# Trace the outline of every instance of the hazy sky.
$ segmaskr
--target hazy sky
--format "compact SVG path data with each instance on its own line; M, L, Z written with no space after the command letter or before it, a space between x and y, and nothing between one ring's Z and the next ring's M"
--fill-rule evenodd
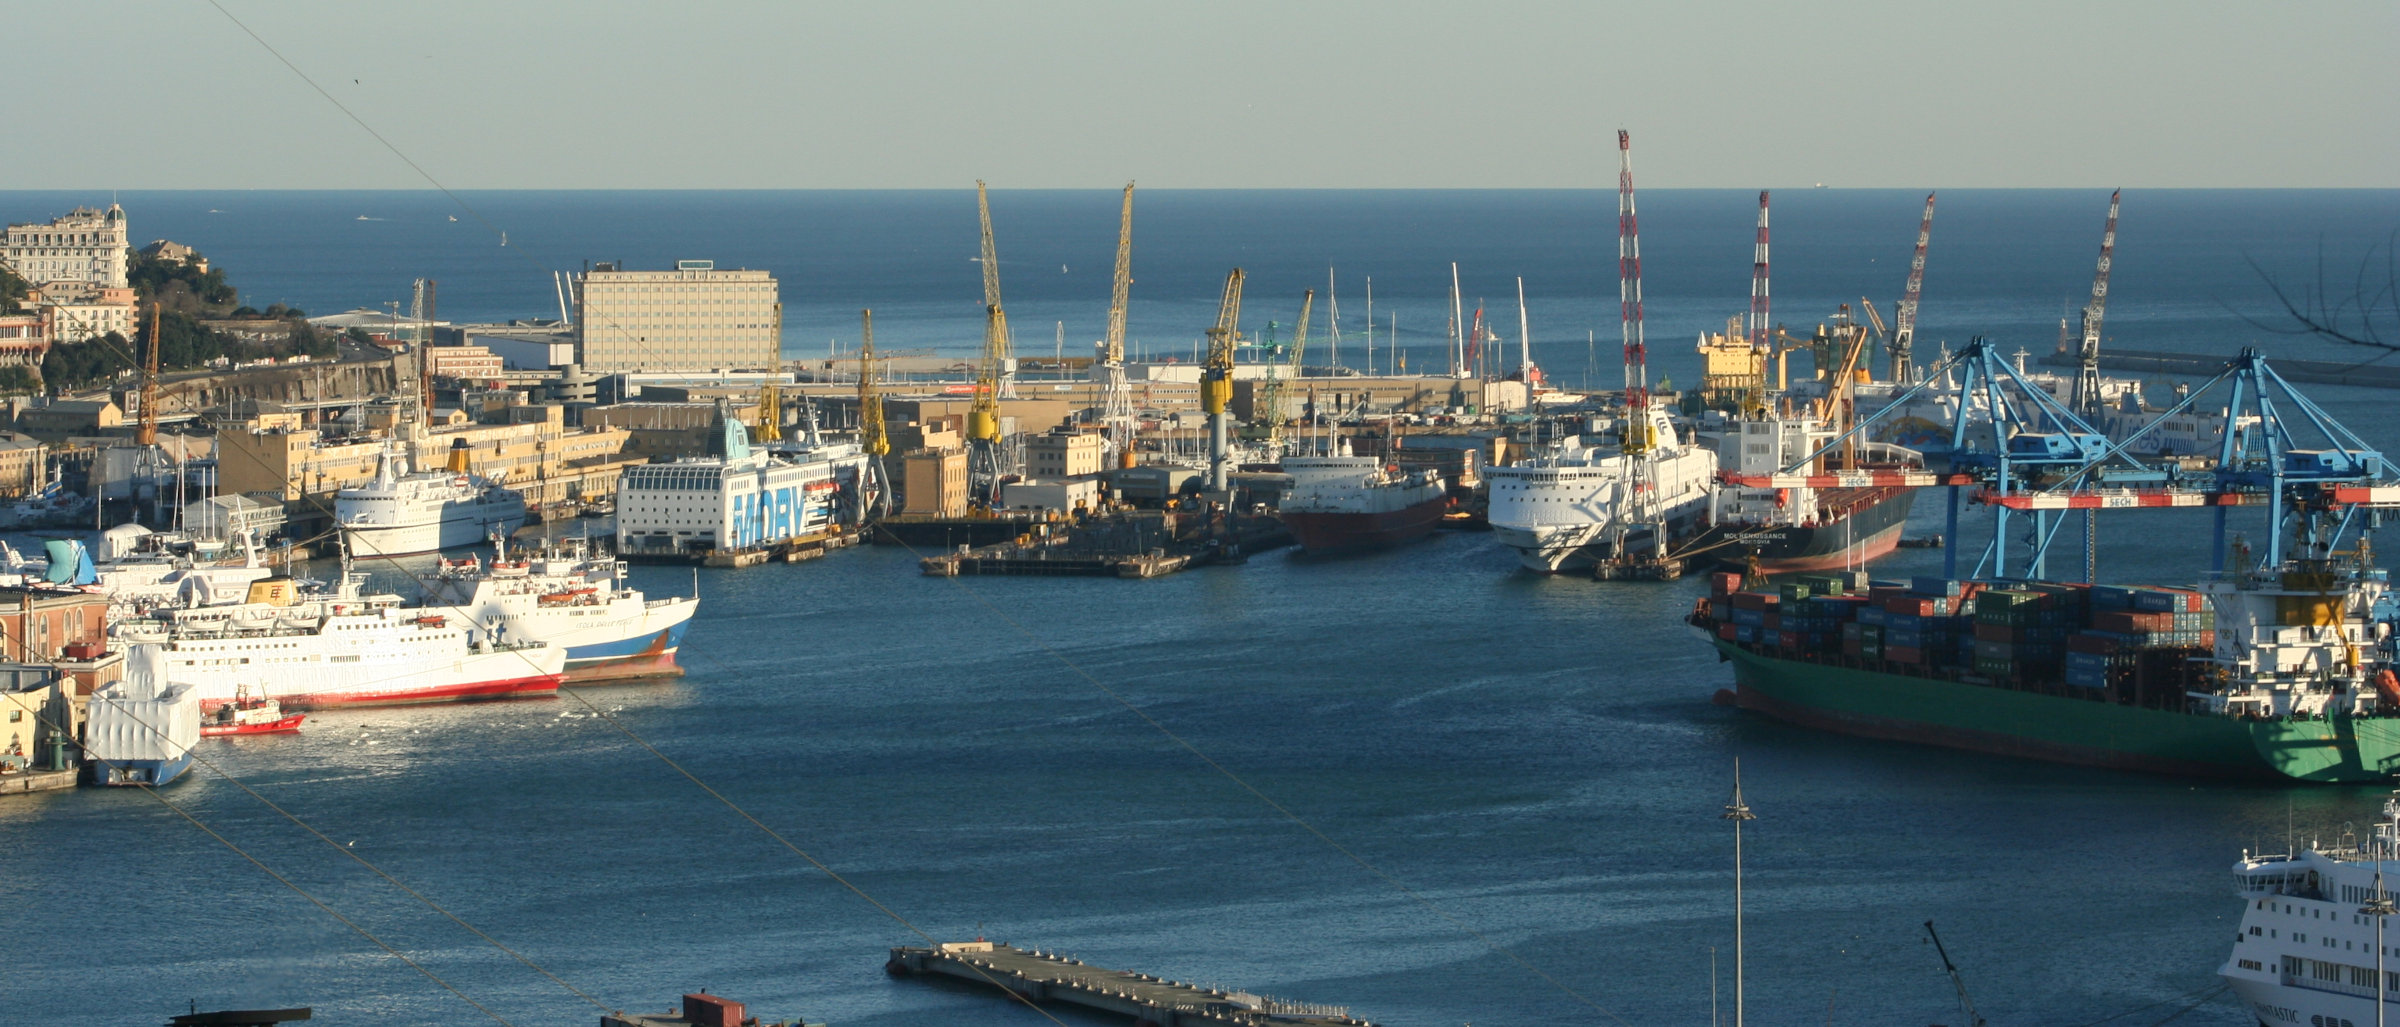
M958 188L981 177L1003 187L1432 187L1584 187L1613 182L1615 128L1634 131L1637 175L1645 187L2400 187L2400 2L2034 2L1268 3L631 3L566 0L377 3L217 0L438 180L454 188ZM14 128L0 188L413 188L427 184L204 0L0 0Z

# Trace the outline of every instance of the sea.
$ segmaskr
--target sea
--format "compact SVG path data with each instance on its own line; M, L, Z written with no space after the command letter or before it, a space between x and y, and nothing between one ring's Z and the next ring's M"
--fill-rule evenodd
M704 988L766 1018L855 1027L1049 1022L989 991L888 977L890 947L989 938L1168 977L1329 1005L1390 1025L1732 1023L1782 1023L1967 1023L1958 986L1992 1024L2251 1024L2217 980L2241 910L2228 870L2240 856L2368 830L2385 790L2219 783L2074 768L1802 731L1711 703L1731 675L1681 621L1706 585L1531 576L1485 534L1457 533L1361 559L1305 560L1285 552L1151 581L923 577L910 550L875 546L744 571L637 566L641 588L702 598L677 680L584 689L556 700L316 713L299 735L207 741L189 778L159 793L90 789L0 800L0 918L16 941L0 964L8 1020L148 1024L190 1009L311 1006L326 1024L590 1024L608 1010L659 1011ZM136 244L163 237L199 248L255 306L387 310L429 277L444 321L558 316L553 273L699 259L775 272L790 357L854 350L859 310L874 308L879 350L972 356L982 335L974 192L124 192ZM1137 192L1130 332L1137 355L1190 360L1232 267L1246 270L1245 330L1288 329L1306 290L1318 290L1308 363L1366 367L1371 277L1376 367L1440 368L1451 279L1514 346L1520 277L1531 358L1564 385L1621 383L1613 191ZM2106 315L2110 347L2368 360L2381 354L2290 334L2274 290L2342 299L2386 267L2400 191L2127 191ZM2106 191L1942 191L1919 314L1919 361L1980 336L2039 356L2088 297ZM1106 319L1119 193L999 190L990 194L1004 296L1021 354L1088 355ZM1867 297L1889 318L1905 280L1922 192L1790 189L1774 194L1774 315L1799 335ZM1696 382L1693 341L1749 307L1754 193L1655 189L1640 196L1651 377ZM2215 547L2204 514L2109 511L2095 526L2102 581L2191 582ZM2393 392L2303 385L2325 412L2400 454ZM0 217L41 221L110 193L0 192ZM1940 550L1906 550L1876 565L1878 578L1941 572ZM1972 508L1957 539L1970 567L1992 525ZM1920 498L1910 533L1942 531L1941 496ZM1737 768L1753 822L1726 821ZM367 568L397 588L420 563Z

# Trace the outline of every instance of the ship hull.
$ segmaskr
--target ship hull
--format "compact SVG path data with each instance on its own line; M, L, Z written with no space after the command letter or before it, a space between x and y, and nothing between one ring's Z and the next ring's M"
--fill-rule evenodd
M2062 763L2197 777L2335 783L2384 783L2400 768L2400 719L2339 717L2315 720L2252 720L2117 704L2073 694L2052 694L1768 656L1723 639L1710 639L1735 671L1731 705L1787 722L1840 733Z
M178 757L170 759L145 759L94 761L89 764L89 778L92 784L104 786L135 787L161 787L178 779L190 766L193 756L188 752Z
M1369 513L1285 510L1280 516L1296 542L1305 552L1316 553L1363 551L1394 546L1427 536L1437 527L1451 504L1446 492L1438 492L1423 501L1393 510Z
M653 677L679 676L685 673L676 660L680 645L696 602L686 602L678 607L681 616L674 616L671 623L663 623L661 618L654 618L635 634L616 640L567 645L566 682L571 684Z
M1491 527L1495 540L1517 553L1522 567L1541 574L1588 572L1599 562L1615 557L1614 529L1612 524L1595 522L1569 525L1543 525L1531 527ZM1698 533L1704 507L1697 507L1671 517L1667 523L1670 553ZM1625 536L1625 548L1635 554L1655 552L1654 533L1648 526L1630 529Z
M526 521L522 505L492 504L462 505L446 513L442 519L397 525L347 524L342 529L344 541L354 556L403 556L474 547L486 543L493 534L508 536Z
M1811 525L1720 525L1712 527L1688 548L1706 553L1721 566L1744 567L1755 551L1761 572L1772 574L1844 569L1869 562L1896 551L1915 497L1914 489L1882 488L1854 490L1866 494L1847 498L1848 515L1826 523Z

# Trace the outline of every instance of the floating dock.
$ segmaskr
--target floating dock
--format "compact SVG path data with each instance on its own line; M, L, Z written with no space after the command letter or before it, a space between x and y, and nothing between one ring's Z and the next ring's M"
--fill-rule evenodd
M1048 576L1156 577L1195 567L1245 561L1249 555L1292 544L1289 532L1274 517L1235 517L1228 526L1208 518L1147 511L1077 522L1047 522L1028 525L1025 533L1007 541L925 557L919 562L924 575L943 577L978 575Z
M1346 1007L1303 1003L1168 980L1142 973L1089 966L1074 958L992 942L945 943L933 948L895 947L885 967L895 977L939 975L1003 988L1036 1003L1055 1002L1131 1017L1138 1027L1237 1024L1247 1027L1374 1027L1371 1022L1350 1016Z

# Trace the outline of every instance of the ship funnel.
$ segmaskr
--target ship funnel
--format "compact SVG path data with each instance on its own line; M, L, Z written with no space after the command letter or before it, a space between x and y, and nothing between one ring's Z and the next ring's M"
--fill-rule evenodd
M260 604L282 607L289 607L296 597L296 585L292 577L279 575L255 581L250 584L246 602L252 604Z
M469 470L469 446L467 441L462 438L453 440L448 457L447 469L453 474L466 474Z

